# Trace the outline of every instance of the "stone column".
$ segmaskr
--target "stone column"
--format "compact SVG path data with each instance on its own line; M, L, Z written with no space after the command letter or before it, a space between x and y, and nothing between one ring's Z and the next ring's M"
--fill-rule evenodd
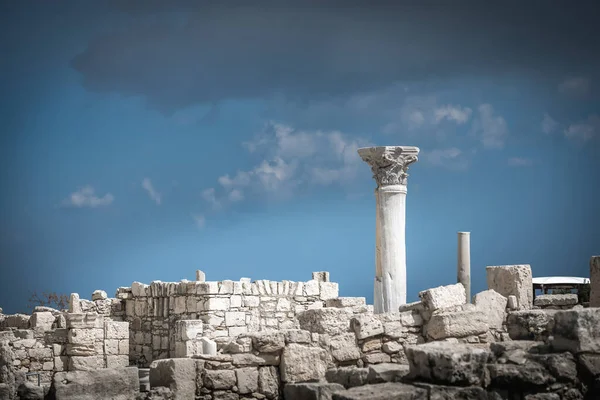
M471 293L470 286L471 288L470 269L470 232L457 232L458 238L457 274L457 282L462 284L465 288L467 303L471 303Z
M406 304L406 259L405 236L405 215L408 169L409 165L417 161L419 148L410 146L383 146L379 147L362 148L358 150L360 157L370 165L377 184L375 192L376 202L376 260L374 292L374 309L376 313L397 312L400 305Z
M600 255L598 256L592 256L590 260L590 302L589 307L600 307Z

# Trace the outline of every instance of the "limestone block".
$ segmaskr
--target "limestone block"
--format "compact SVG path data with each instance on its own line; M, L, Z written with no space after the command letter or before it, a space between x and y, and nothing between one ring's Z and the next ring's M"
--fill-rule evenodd
M283 331L286 344L293 343L301 343L306 344L311 343L311 333L307 331L299 329L290 329Z
M427 309L431 311L461 305L466 303L466 294L464 286L459 283L453 285L441 286L423 291L418 294Z
M408 375L409 371L409 366L407 365L391 363L384 363L380 364L370 365L368 369L367 382L371 384L381 383L386 382L399 382L404 376Z
M410 303L400 305L398 310L399 312L412 311L416 311L420 312L425 310L425 305L422 301L419 301Z
M285 348L281 357L280 372L282 381L291 383L318 380L324 377L327 367L327 353L324 349L317 347L309 347L298 344L290 344Z
M279 388L280 382L278 373L276 367L270 366L259 367L259 393L265 395L268 399L278 398L280 390Z
M508 297L507 308L512 311L518 310L518 302L517 297L513 295L509 295Z
M67 344L65 348L66 355L71 356L80 356L84 357L97 355L96 350L93 342L91 343L82 345L74 344Z
M532 273L531 269L529 265L508 265L506 266L490 266L486 267L488 289L492 289L506 297L512 295L516 296L519 309L531 309L533 302L533 296Z
M82 309L81 308L79 294L77 293L71 293L69 301L69 313L82 313Z
M370 365L370 364L389 363L391 362L391 358L388 354L381 352L376 352L372 353L368 353L363 355L362 360L365 364Z
M205 307L206 311L225 311L229 309L230 305L230 299L227 297L211 297L206 300Z
M66 356L58 356L54 357L54 371L60 372L66 370L68 367L69 358Z
M51 330L55 319L51 312L34 312L30 319L30 324L31 328L43 331L47 331Z
M225 322L226 326L230 327L233 326L245 326L246 312L229 311L225 313Z
M476 311L464 311L441 313L432 315L426 327L426 332L429 337L436 340L453 337L457 338L481 334L487 332L489 328L487 322L486 316L483 312L475 310Z
M327 300L337 298L339 294L339 284L335 282L320 282L319 287L320 285L320 299L323 300Z
M557 350L565 351L569 351L573 353L587 352L594 353L600 353L600 308L586 308L582 309L559 311L555 313L554 318L552 347Z
M217 343L212 340L208 338L204 337L203 336L200 340L202 347L202 354L209 355L216 355L217 353Z
M539 307L556 306L572 306L578 303L578 294L547 294L537 296L534 301L534 305Z
M592 256L590 259L590 307L600 307L600 256Z
M381 320L374 315L359 315L351 319L350 325L356 336L359 340L383 334L384 330Z
M254 367L247 367L243 368L239 368L235 370L236 377L238 390L239 394L249 394L258 391L258 368Z
M199 282L204 282L206 278L206 276L204 272L200 270L196 270L196 281Z
M344 333L346 334L337 335L331 338L330 345L331 351L333 358L339 362L345 362L355 360L359 360L362 354L361 353L357 343L356 336L354 333Z
M310 383L297 383L293 384L289 383L284 386L284 398L287 400L331 400L333 393L343 391L344 387L338 383L318 382L312 382Z
M350 309L340 308L322 308L320 309L313 309L302 312L297 315L299 323L301 329L314 333L334 335L350 332L350 321L354 315Z
M325 303L326 307L342 308L347 307L355 307L366 306L366 298L362 297L338 297L334 298L327 299Z
M129 355L123 354L119 354L121 355L107 355L106 358L106 367L109 368L124 368L129 367Z
M53 380L53 386L55 390L55 396L56 400L97 400L101 399L124 400L128 400L135 399L139 391L139 384L138 371L136 367L130 367L132 368L102 369L87 371L80 371L60 372L55 374Z
M359 386L343 391L333 393L332 398L334 400L390 400L426 400L428 397L427 390L410 385L401 383L386 382L372 385Z
M87 371L93 371L97 369L104 368L104 360L103 356L93 355L95 356L71 356L69 359L69 370L74 371L74 370Z
M195 398L196 386L196 361L192 359L179 358L175 359L154 360L150 365L150 387L163 386L169 388L175 395L175 399L191 399Z
M236 384L236 374L234 370L205 370L203 382L205 387L212 390L231 390Z
M67 328L71 329L72 328L87 328L91 329L96 327L97 319L98 321L98 315L93 313L80 313L78 314L74 313L65 313Z
M197 291L196 294L199 295L214 295L218 294L219 290L219 283L217 282L201 282L203 283L199 283L196 287Z
M406 311L398 313L400 323L406 327L418 327L423 325L423 319L421 315L418 311Z
M277 301L276 306L276 311L281 312L286 312L291 310L291 303L289 299L284 297L280 297Z
M403 348L398 342L394 341L388 341L390 342L386 342L382 345L382 349L385 353L390 354L394 354L399 352L404 349Z
M129 323L125 321L105 321L104 323L105 339L129 339Z
M550 325L553 321L555 313L555 310L541 310L533 309L531 310L522 310L509 313L506 322L508 334L512 340L545 340L550 334L549 329L551 329Z
M228 330L228 336L234 338L240 335L244 334L248 332L248 330L247 326L243 325L245 326L239 326L229 327Z
M75 328L69 330L68 335L68 339L69 343L79 345L93 344L95 341L95 330L91 329L83 329Z
M40 361L50 359L53 357L53 353L51 348L49 347L42 347L40 348L33 348L28 350L28 354L31 359Z
M232 355L232 364L237 367L254 366L264 366L266 365L279 366L281 358L279 354L275 353L260 353L256 354L248 353L238 353Z
M119 340L115 339L108 339L104 341L104 351L106 355L118 355L119 353Z
M330 276L329 272L325 271L321 271L317 272L312 272L312 280L315 280L321 282L329 282L330 280Z
M179 339L183 341L190 340L194 340L201 336L203 332L203 320L178 320L176 323L176 330L178 333Z
M473 303L479 311L483 312L487 316L487 320L489 327L499 329L501 329L506 319L506 308L508 299L492 289L477 293L473 298Z
M96 290L92 293L92 295L91 297L92 301L102 300L106 300L108 297L106 292L102 290Z
M309 296L319 296L319 292L320 288L319 284L320 282L316 280L310 280L304 284L304 295Z
M260 297L258 296L253 296L249 295L251 296L243 296L242 302L244 307L250 307L255 308L253 307L258 307L260 303Z
M281 350L285 345L285 340L283 332L277 331L264 331L248 334L248 337L252 338L252 343L253 349L259 352L269 353Z
M433 381L443 384L456 385L482 385L485 381L486 364L491 357L490 350L463 344L440 342L432 342L424 344L406 346L405 350L410 370L409 379Z

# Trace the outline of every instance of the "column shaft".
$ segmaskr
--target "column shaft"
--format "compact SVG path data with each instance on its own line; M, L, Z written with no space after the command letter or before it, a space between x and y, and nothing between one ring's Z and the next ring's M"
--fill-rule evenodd
M470 232L458 232L458 241L457 274L457 281L465 287L467 302L471 303L471 292L470 261Z

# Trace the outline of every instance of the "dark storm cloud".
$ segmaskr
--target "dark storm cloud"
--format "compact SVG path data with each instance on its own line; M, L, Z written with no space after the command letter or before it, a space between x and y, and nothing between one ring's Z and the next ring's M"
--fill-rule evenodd
M522 74L533 79L550 76L559 80L566 74L588 73L600 69L598 17L598 7L592 2L568 2L551 1L504 1L494 5L486 1L438 1L358 2L350 0L323 2L198 2L114 2L114 7L131 18L128 28L92 40L87 48L72 61L72 66L82 74L84 85L90 90L143 96L154 106L165 112L198 103L213 103L228 99L259 98L276 94L299 101L328 96L340 96L382 88L399 81Z

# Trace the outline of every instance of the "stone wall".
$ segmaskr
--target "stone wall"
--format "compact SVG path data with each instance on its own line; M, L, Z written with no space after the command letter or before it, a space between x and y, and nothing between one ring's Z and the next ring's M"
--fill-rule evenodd
M202 334L205 338L224 341L229 337L234 337L247 332L253 332L269 329L287 329L297 327L296 315L304 310L324 307L325 301L338 297L338 283L330 282L328 272L314 272L312 281L302 282L260 280L253 282L249 280L210 282L196 281L166 282L154 281L150 285L134 282L130 288L123 287L118 289L116 297L123 301L125 312L124 319L130 323L130 358L132 363L146 366L153 360L176 356L177 350L177 343L184 339L179 336L174 328L179 320L202 320Z

